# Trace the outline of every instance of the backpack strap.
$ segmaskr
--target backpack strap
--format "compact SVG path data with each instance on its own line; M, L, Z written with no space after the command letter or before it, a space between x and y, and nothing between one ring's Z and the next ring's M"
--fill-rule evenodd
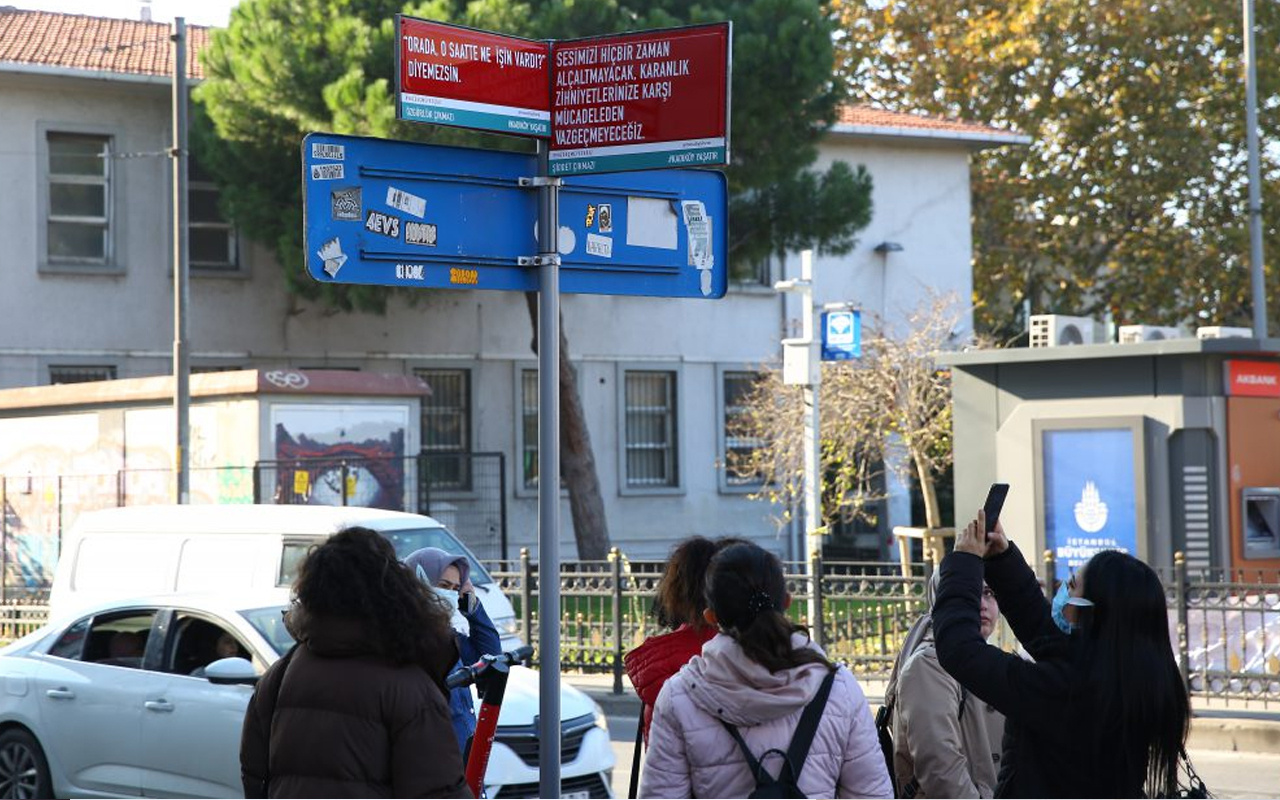
M968 695L968 691L961 683L960 685L961 695L958 710L957 721L962 720L964 715Z
M821 685L816 696L805 708L787 751L787 760L793 771L793 779L798 782L798 780L822 717L838 668L834 668L828 674Z
M642 705L640 717L637 722L637 733L633 752L632 769L630 779L628 796L629 800L633 800L638 797L638 787L641 764L641 752L643 744L644 724L644 706Z

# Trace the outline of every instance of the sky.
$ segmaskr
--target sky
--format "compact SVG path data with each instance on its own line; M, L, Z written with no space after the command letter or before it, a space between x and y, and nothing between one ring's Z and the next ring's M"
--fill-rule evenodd
M141 20L141 10L144 5L151 7L151 19L156 22L170 23L177 16L183 16L188 24L223 27L228 24L231 7L236 6L239 0L150 0L146 3L141 0L6 0L5 4L24 9Z

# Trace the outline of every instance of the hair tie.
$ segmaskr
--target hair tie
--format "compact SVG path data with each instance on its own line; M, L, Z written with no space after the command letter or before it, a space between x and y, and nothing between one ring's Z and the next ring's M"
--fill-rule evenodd
M752 617L756 616L765 611L778 610L772 597L764 591L756 591L748 601L748 608L751 613Z

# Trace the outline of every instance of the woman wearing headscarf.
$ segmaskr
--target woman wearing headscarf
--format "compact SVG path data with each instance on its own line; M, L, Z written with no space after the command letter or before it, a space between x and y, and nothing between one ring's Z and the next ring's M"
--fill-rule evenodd
M476 662L484 655L495 655L501 652L500 636L476 594L470 579L470 564L466 555L456 555L438 548L427 547L417 550L405 557L404 562L416 575L423 584L429 587L448 604L453 613L452 621L460 658L455 667ZM459 687L449 692L449 704L452 722L460 751L465 754L476 727L473 699L470 687Z

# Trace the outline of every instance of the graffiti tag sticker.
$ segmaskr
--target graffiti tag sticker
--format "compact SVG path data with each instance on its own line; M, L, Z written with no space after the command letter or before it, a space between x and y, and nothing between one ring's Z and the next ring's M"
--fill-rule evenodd
M386 205L392 208L420 219L425 215L426 200L394 187L387 187Z
M588 233L586 239L586 254L606 258L612 258L612 237L603 236L592 233ZM603 223L603 216L601 220Z
M587 204L584 227L590 229L595 221L597 209L594 204Z
M362 192L361 187L349 187L331 190L331 204L332 216L333 220L358 221L362 220Z
M613 231L612 218L612 213L611 204L601 204L599 208L599 229L601 233L610 233Z
M428 247L435 247L437 243L437 228L436 224L406 221L404 232L404 243Z
M400 219L380 212L371 210L368 214L365 221L365 229L373 233L379 234L394 239L398 239L400 232Z
M344 179L344 165L340 163L313 164L311 168L311 180L340 180Z

